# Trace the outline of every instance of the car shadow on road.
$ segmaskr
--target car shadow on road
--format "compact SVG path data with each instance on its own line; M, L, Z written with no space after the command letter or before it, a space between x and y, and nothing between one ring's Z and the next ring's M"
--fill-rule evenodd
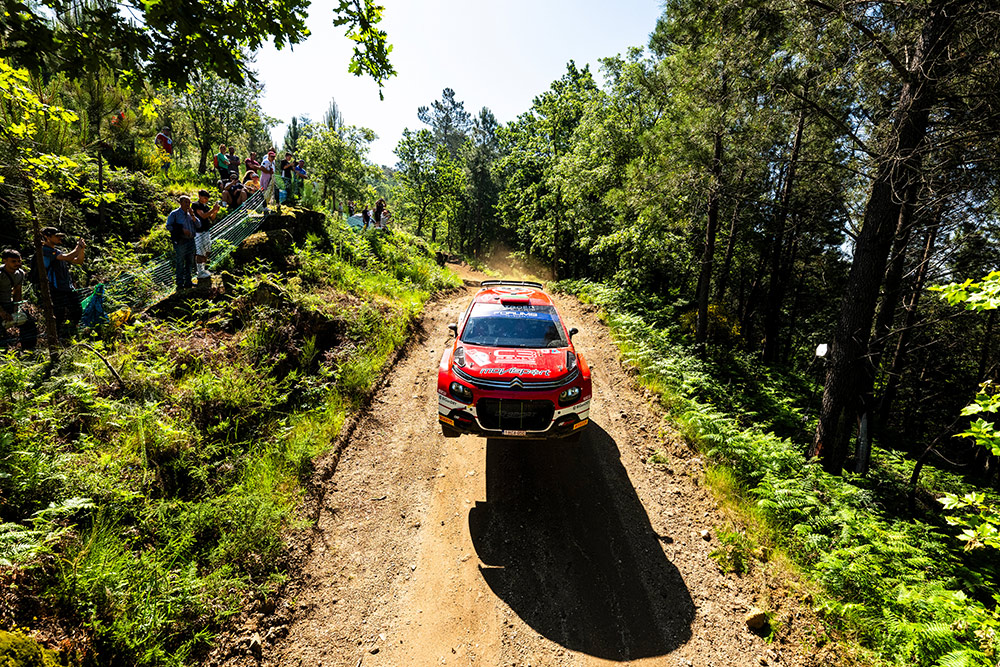
M682 576L666 556L620 460L620 452L613 438L593 422L579 443L488 440L486 455L486 502L477 502L469 514L470 533L482 565L480 569L488 586L534 630L565 648L605 659L628 660L667 654L688 641L695 608Z

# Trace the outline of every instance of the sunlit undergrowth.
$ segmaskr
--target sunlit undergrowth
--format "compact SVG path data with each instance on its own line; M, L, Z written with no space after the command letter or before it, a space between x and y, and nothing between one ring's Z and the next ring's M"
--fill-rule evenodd
M723 492L733 496L750 523L762 525L768 541L784 552L807 578L821 585L822 594L812 602L827 620L888 664L995 667L1000 657L1000 617L997 612L1000 559L994 550L964 551L954 532L931 508L909 511L900 506L914 462L877 449L870 475L835 477L804 457L810 421L802 409L805 384L761 369L733 354L707 361L695 355L676 328L652 326L620 305L627 301L615 288L583 282L564 283L559 287L600 305L626 363L635 368L639 381L658 394L661 406L710 463L709 479L724 479ZM920 492L926 497L945 491L961 492L965 484L954 475L939 471L922 477ZM747 566L742 556L754 550L729 547L715 554L722 568L736 571Z
M33 615L88 630L89 640L64 648L65 660L102 665L178 665L196 663L217 630L249 602L271 596L286 575L283 534L306 526L299 509L315 458L328 450L350 411L356 409L394 350L405 341L411 323L433 291L461 284L453 275L438 268L430 251L399 232L365 238L336 227L328 239L310 238L285 276L252 266L211 298L185 301L115 331L102 331L87 342L94 350L71 344L53 366L8 352L0 362L0 569L5 585L17 581L0 607L9 622L30 625Z

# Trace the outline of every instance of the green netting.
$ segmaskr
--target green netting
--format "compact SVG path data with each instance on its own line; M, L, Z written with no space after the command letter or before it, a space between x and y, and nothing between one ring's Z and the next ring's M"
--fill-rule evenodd
M123 274L105 286L105 301L110 312L126 306L134 309L141 309L174 289L175 274L172 253L167 253L147 264L140 272ZM246 238L259 229L267 210L265 198L272 195L270 187L268 192L257 192L238 208L228 213L226 217L214 225L212 231L213 253L208 265L210 269L216 267Z

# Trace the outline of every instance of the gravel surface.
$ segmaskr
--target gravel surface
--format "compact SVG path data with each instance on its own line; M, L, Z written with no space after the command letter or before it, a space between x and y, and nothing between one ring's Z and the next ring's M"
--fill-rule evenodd
M497 441L466 436L445 440L436 421L436 369L453 323L476 289L469 287L429 302L417 333L334 461L330 463L316 523L281 600L247 612L242 626L221 640L212 664L419 667L435 665L585 666L608 665L817 665L835 662L834 656L820 653L813 638L823 630L812 614L768 566L759 565L743 576L722 574L709 553L718 546L714 531L727 520L702 484L702 461L678 437L620 363L618 351L594 309L562 295L555 298L567 325L581 329L573 341L594 370L593 421L579 444ZM774 637L769 641L747 628L747 614L757 606L771 612ZM655 450L666 453L667 464L648 462ZM486 277L464 271L467 282Z

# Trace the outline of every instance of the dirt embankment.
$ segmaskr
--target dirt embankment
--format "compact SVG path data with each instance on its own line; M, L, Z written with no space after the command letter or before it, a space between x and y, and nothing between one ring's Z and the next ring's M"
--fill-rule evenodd
M700 485L702 464L635 388L606 329L592 310L567 297L557 299L568 325L581 329L574 341L595 372L592 424L578 445L443 438L436 420L436 369L453 323L475 290L470 288L428 304L419 332L347 444L327 488L307 557L282 601L246 618L246 625L224 645L225 665L303 665L389 667L449 665L581 666L620 664L651 665L798 665L831 664L808 640L816 622L772 583L764 567L742 576L722 574L709 553L717 546L715 527L725 522L712 498ZM745 613L757 604L773 612L776 638L770 641L746 628ZM648 462L657 449L668 454L667 465Z

